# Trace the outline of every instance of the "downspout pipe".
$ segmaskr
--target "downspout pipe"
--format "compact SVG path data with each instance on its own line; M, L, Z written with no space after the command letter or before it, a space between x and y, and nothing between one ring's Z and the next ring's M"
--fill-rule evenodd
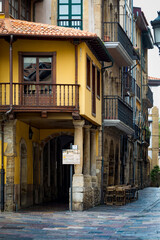
M4 123L2 120L1 127L1 172L0 170L1 174L1 212L5 211L4 210L4 178L5 174L4 165Z
M10 35L10 43L9 50L9 54L10 60L9 58L10 66L10 110L12 109L13 103L13 45L12 47L13 41L13 35Z
M1 171L0 169L1 176L1 212L5 211L4 210L4 178L5 174L4 165L4 122L5 120L3 119L1 123ZM12 48L13 40L13 35L10 35L9 50L9 57L10 75L10 108L3 116L4 118L12 111L13 101L13 46Z
M102 159L101 174L101 204L104 204L103 186L103 180L104 164L104 145L103 147L104 143L104 79L103 75L106 69L113 67L114 62L112 60L111 65L104 67L104 62L102 63L102 67L101 71L102 75Z
M126 19L127 15L126 17L127 7L127 1L125 0L125 33L127 29L126 30L127 26L126 28L127 24L127 20L126 22L127 18Z

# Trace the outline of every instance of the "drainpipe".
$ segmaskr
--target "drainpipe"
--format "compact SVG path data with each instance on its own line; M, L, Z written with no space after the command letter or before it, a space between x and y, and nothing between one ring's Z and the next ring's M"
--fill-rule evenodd
M1 127L1 134L2 138L1 142L2 140L1 147L1 210L3 213L4 209L4 177L5 173L4 166L4 123L2 120Z
M9 57L10 73L10 109L3 115L1 116L4 117L6 120L6 116L12 111L13 101L13 46L12 48L13 40L13 35L10 35L10 39L9 52ZM4 121L5 121L4 119L1 123L1 134L2 138L1 149L1 181L1 211L4 211L4 178L5 174L4 165Z
M143 124L142 122L143 118L142 120L143 114L143 108L142 95L143 91L142 90L143 86L143 82L142 69L142 31L141 33L141 160L142 158L142 150L143 152L142 138L143 134L142 136L142 130ZM142 161L140 166L141 166L140 172L141 178L141 186L142 188L143 181L143 177L142 166L143 162Z
M9 58L10 64L10 110L12 109L13 103L13 49L12 45L13 41L13 35L10 35L10 45L9 54L10 60Z
M126 12L127 4L126 0L125 1L125 33L126 31L127 20L126 22L127 19L126 16Z
M101 204L105 203L104 202L103 189L103 180L104 164L104 148L103 150L104 146L103 148L104 140L104 80L103 75L106 69L110 68L112 67L114 62L112 60L111 65L104 67L104 62L102 63L102 67L101 71L102 75L102 160L101 175Z

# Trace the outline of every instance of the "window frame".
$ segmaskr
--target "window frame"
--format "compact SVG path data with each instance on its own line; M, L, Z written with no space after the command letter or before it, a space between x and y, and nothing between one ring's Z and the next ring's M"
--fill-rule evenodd
M26 57L34 57L38 58L43 57L52 57L51 72L51 84L55 84L56 82L56 52L21 52L17 53L19 54L19 82L22 83L26 83L24 82L23 73L23 58ZM39 83L39 79L40 78L36 79L36 83ZM29 80L28 83L30 83Z
M13 3L13 0L10 0L9 5L9 15L16 19L18 19L30 21L31 19L31 0L24 0L24 4L22 1L18 0L16 0L17 2L17 10L15 7ZM22 13L23 12L22 10L22 6L24 6L24 11L25 13L23 17ZM4 1L5 0L2 0L2 4ZM16 15L15 13L16 11Z
M92 63L91 59L87 54L86 59L86 88L91 91L91 77L92 79L91 70L91 63ZM89 76L88 73L88 60L89 62L90 67L89 70ZM88 82L88 75L90 79L89 80Z
M101 95L101 73L99 68L97 66L97 72L96 70L97 74L96 79L97 87L96 91L97 95L97 97L100 101ZM98 77L98 71L99 73L99 80ZM98 81L99 81L99 82L98 83Z
M74 0L68 0L68 3L60 3L60 0L58 0L57 3L57 25L59 26L68 27L72 27L78 29L83 30L83 26L82 22L83 16L83 0L80 0L80 3L75 3L71 2ZM72 11L72 6L80 6L80 9L81 13L79 14L73 14ZM68 14L66 13L61 14L60 11L60 6L68 6ZM76 22L81 22L80 25L72 25L72 20ZM61 25L60 22L63 22ZM63 24L64 23L66 24Z
M91 81L92 87L92 92L91 90L92 96L92 114L95 118L96 116L96 66L92 61L92 67L91 71L92 75L91 79L92 83ZM94 72L94 74L92 73ZM94 71L93 70L94 68Z

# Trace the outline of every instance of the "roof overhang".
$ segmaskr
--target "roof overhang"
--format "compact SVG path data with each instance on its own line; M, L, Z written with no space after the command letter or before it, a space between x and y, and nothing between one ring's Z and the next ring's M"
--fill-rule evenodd
M134 130L130 127L123 123L122 121L118 120L112 120L104 119L104 127L115 127L124 133L128 135L132 135L134 132Z
M131 66L133 65L133 61L132 59L124 48L121 44L120 42L104 42L104 44L107 49L109 53L113 59L118 65L118 66L122 67L123 66Z

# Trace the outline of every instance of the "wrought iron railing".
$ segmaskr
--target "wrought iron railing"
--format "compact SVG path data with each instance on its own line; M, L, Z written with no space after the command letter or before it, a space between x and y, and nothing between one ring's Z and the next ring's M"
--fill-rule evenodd
M36 108L41 107L60 108L71 108L78 109L79 107L79 85L75 84L51 84L23 83L13 83L12 86L8 83L0 83L0 109L4 107L5 106L12 104L15 108L20 106L26 108L24 107Z
M128 53L131 58L133 59L133 46L130 40L125 32L118 22L104 22L103 25L103 35L104 33L103 40L105 41L116 42L120 42L121 44Z
M133 95L135 95L135 80L129 72L124 72L122 76L123 78L124 92L125 95L128 95L128 92Z
M152 106L153 106L153 93L148 85L147 97L149 100Z
M117 96L104 96L104 119L113 120L119 120L126 124L128 126L132 128L133 128L133 111L131 107L127 103L123 101L123 99Z
M82 19L58 19L57 22L58 26L67 27L69 27L82 30Z

